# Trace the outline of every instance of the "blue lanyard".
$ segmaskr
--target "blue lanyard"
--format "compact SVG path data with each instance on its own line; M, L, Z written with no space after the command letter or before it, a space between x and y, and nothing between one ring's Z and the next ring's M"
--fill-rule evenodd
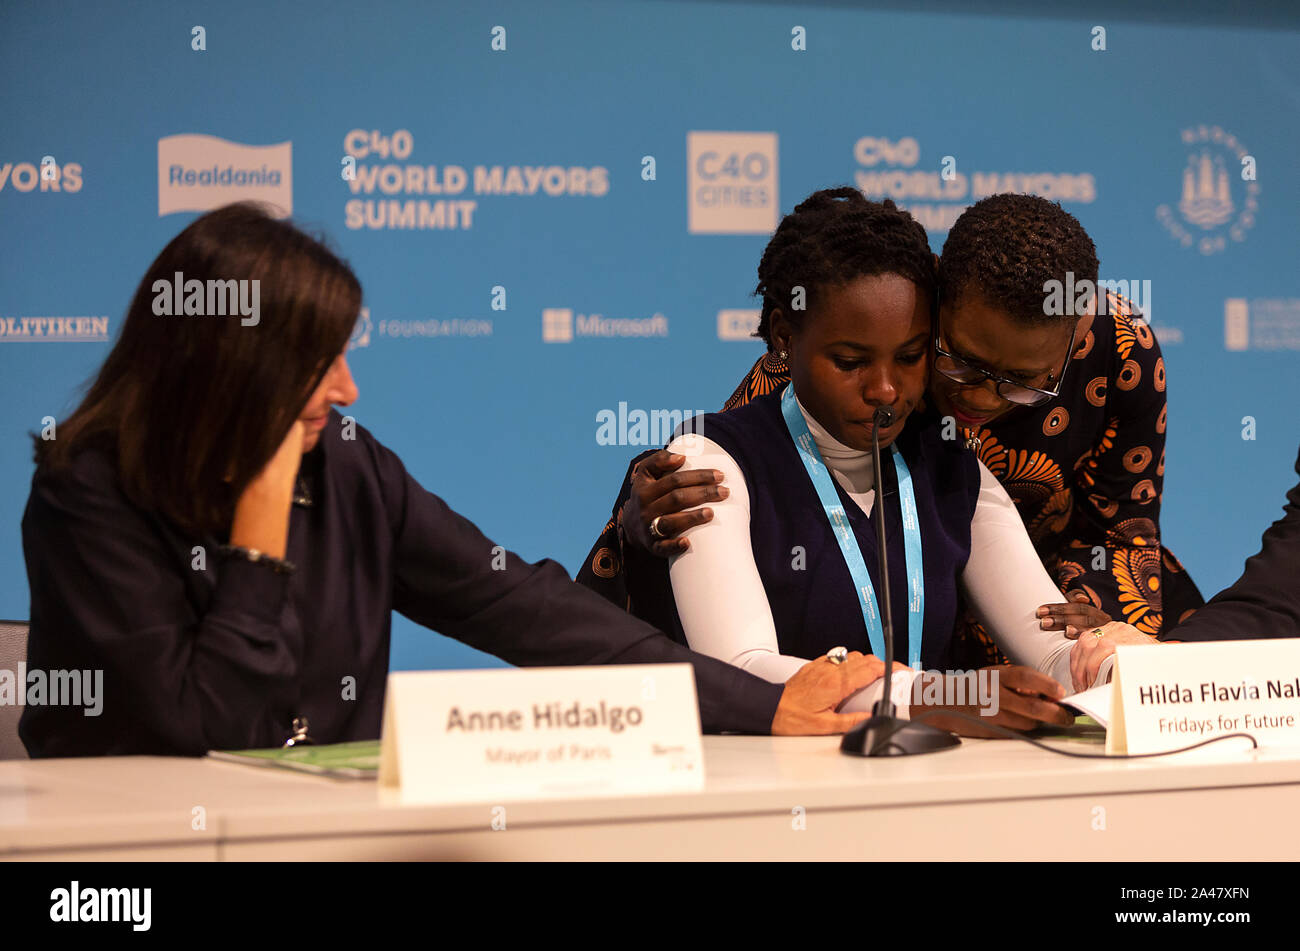
M871 579L858 543L823 460L797 404L792 385L787 385L781 400L784 420L827 516L855 585L873 653L882 660L885 656L882 624ZM922 549L918 514L910 472L898 447L896 443L891 447L896 470L904 533L905 561L909 592L908 603L909 665L919 670L924 613L924 588ZM883 491L883 473L875 474L875 491Z

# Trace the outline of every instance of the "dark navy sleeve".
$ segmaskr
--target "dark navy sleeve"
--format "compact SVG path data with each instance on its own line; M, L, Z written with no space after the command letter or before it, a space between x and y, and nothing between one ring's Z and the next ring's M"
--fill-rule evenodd
M375 441L372 450L395 533L394 608L416 622L522 667L603 664L690 663L694 669L703 732L769 733L785 685L769 683L735 667L690 651L570 578L557 562L547 559L531 564L496 544L411 477L396 456Z
M1232 586L1218 594L1162 639L1178 641L1203 641L1300 636L1300 582L1296 579L1300 566L1300 484L1288 492L1283 517L1274 523L1263 536L1261 550L1247 560L1243 574ZM1295 469L1300 475L1300 457Z
M19 733L33 757L133 753L201 755L209 749L243 749L266 728L267 720L294 697L298 666L280 628L289 589L289 577L237 559L222 565L213 599L200 617L187 595L184 572L191 570L188 553L170 549L155 521L124 498L107 455L85 451L56 475L38 470L21 526L31 594L31 631L28 650L29 669L102 669L103 707L98 716L86 717L82 707L26 706Z

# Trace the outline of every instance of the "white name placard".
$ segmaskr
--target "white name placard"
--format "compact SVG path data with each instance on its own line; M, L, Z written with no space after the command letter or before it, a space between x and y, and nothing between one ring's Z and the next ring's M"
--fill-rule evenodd
M1106 753L1145 753L1175 749L1223 734L1244 733L1252 735L1261 747L1300 747L1300 638L1156 645L1125 645L1117 648ZM1249 749L1247 740L1230 740L1207 748Z
M384 709L379 782L404 803L456 803L641 794L700 790L704 781L701 733L693 671L689 664L666 664L489 670L393 672L389 675Z

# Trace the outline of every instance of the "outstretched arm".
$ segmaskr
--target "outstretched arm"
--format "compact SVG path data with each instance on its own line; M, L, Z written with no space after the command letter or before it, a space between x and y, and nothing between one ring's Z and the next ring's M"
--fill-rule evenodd
M1061 595L1044 568L1015 507L1005 489L981 462L979 466L981 485L971 529L971 552L961 581L972 609L1007 656L1015 663L1034 668L1079 691L1092 685L1075 681L1071 671L1071 652L1077 644L1060 631L1043 629L1038 613L1039 605L1059 601ZM1107 659L1098 673L1097 682L1108 679L1113 660Z
M1296 579L1300 566L1300 484L1288 492L1283 516L1265 532L1259 552L1247 560L1243 574L1232 586L1217 595L1180 625L1166 635L1168 640L1199 641L1300 636L1300 582ZM1300 457L1295 469L1300 475Z

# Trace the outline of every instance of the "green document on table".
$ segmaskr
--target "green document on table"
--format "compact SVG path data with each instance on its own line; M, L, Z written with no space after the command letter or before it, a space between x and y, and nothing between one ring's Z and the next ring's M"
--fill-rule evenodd
M1076 716L1074 724L1067 726L1041 724L1026 734L1035 738L1054 737L1076 742L1097 745L1105 744L1106 728L1088 715Z
M278 767L338 778L359 779L376 779L378 774L380 751L380 740L371 740L325 745L313 745L239 751L213 751L208 753L209 758L255 766Z

